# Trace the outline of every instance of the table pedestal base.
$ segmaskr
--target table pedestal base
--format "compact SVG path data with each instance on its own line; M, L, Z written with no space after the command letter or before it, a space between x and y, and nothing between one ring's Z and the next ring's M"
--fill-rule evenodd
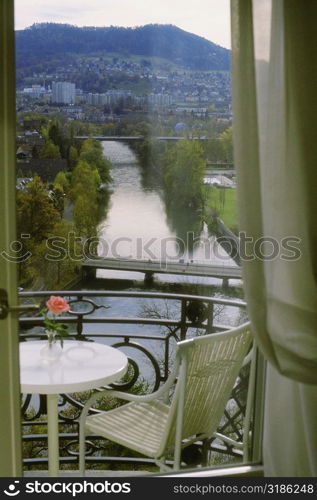
M47 411L48 431L47 429L48 437L48 462L49 466L48 468L50 477L57 477L59 474L59 441L58 418L58 395L54 394L48 394L47 397Z

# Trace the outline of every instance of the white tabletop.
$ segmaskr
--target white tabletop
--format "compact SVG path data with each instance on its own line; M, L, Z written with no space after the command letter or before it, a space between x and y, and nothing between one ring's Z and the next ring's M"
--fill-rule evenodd
M62 356L56 361L49 364L41 358L40 351L47 341L29 341L20 343L20 372L21 392L26 393L54 394L84 391L102 386L118 380L125 374L128 364L128 359L121 351L106 345L94 342L87 342L68 340L64 344Z

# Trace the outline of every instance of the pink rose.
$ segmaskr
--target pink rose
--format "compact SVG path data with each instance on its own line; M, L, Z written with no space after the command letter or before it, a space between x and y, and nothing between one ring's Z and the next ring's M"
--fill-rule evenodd
M49 300L46 303L46 305L51 313L58 315L64 313L62 312L67 312L70 308L70 307L67 301L63 298L59 296L51 296Z

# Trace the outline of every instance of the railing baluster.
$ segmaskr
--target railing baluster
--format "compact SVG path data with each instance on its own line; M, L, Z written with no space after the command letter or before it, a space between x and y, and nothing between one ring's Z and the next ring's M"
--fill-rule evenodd
M169 350L170 340L170 336L169 336L165 338L165 347L164 366L164 381L168 378L169 370Z
M187 330L186 321L186 308L187 302L186 300L182 300L181 303L181 323L180 334L181 340L184 340L186 337Z
M214 320L214 305L211 301L209 304L208 302L208 309L207 328L206 333L212 333L213 326Z

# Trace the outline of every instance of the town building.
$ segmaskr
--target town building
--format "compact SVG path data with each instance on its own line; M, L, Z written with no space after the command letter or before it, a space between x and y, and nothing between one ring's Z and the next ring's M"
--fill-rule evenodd
M76 91L75 84L70 82L52 82L52 102L62 104L74 104L75 102Z

